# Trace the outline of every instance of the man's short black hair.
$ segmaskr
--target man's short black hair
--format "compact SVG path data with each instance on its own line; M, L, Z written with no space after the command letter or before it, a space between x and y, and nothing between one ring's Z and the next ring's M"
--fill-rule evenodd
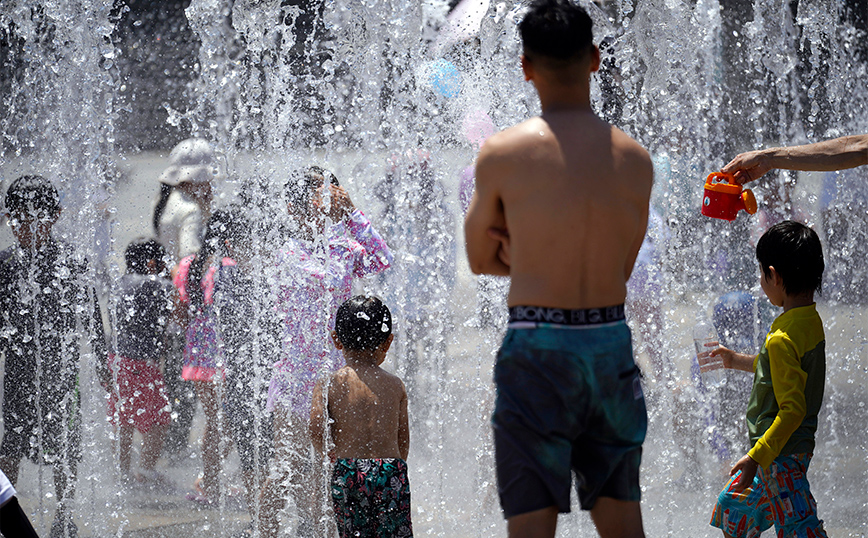
M791 221L783 221L768 229L757 243L756 251L757 259L766 278L772 276L768 267L774 267L783 280L784 291L789 295L796 295L812 291L820 292L824 267L824 261L821 243L815 231L802 223Z
M24 175L13 181L8 188L5 195L5 207L10 213L50 216L60 211L60 199L58 191L48 179L38 175Z
M337 309L335 328L338 339L345 348L356 351L376 349L387 340L392 330L392 317L388 308L378 297L369 297L359 295L346 301Z
M585 9L569 0L533 0L524 18L518 26L526 56L540 55L552 59L564 61L577 60L590 50L593 38L592 31L592 21Z
M128 273L145 274L149 274L149 262L153 260L156 262L156 272L161 274L165 269L166 249L160 242L153 238L139 237L130 242L125 251L125 260Z

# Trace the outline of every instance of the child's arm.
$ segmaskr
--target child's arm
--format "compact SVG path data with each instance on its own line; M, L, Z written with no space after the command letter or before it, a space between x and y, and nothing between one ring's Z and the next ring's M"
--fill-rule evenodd
M706 357L704 352L697 357L700 367L700 371L703 372L715 369L713 366L709 366L709 363L715 364L711 358L721 356L724 368L744 371L753 373L754 369L754 365L755 355L749 355L735 352L727 348L721 346L709 352Z
M108 351L101 309L97 298L95 289L91 288L89 291L92 297L93 302L91 340L92 350L96 358L96 369L98 378L101 385L107 392L111 392L113 385L113 378L108 366Z
M401 458L406 461L409 453L410 438L409 437L408 412L408 403L406 391L402 382L402 393L399 410L398 431L398 445Z
M372 225L365 215L356 208L345 221L350 233L363 249L363 253L357 257L354 267L355 276L360 277L381 272L390 266L393 260L393 255L385 241Z
M328 421L327 412L324 405L323 380L316 382L313 392L312 404L310 416L309 432L313 446L322 460L325 449L327 421Z

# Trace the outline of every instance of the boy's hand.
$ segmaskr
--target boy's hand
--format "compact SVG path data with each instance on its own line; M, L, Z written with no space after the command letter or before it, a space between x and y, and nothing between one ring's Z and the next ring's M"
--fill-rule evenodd
M738 471L742 471L738 481L733 485L732 490L737 493L741 493L752 484L758 469L758 463L749 456L747 454L739 460L730 472L730 476L735 475Z
M499 228L491 227L486 231L489 237L500 242L497 253L498 258L502 263L508 267L510 266L510 237L507 228Z
M697 354L697 360L700 367L700 372L707 372L719 369L727 368L727 356L730 363L734 352L724 347L719 345L719 342L712 342L707 350Z
M744 371L749 372L753 372L753 364L755 356L736 352L722 346L719 346L706 353L702 353L698 355L698 361L700 365L700 371L704 372L722 368Z

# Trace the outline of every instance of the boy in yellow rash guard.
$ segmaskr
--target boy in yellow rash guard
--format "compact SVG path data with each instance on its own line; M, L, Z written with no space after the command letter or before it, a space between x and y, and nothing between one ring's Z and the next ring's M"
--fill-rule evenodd
M771 227L757 243L757 257L762 270L761 287L773 305L783 307L783 313L775 320L760 352L756 357L739 353L720 347L699 358L701 370L713 369L709 357L722 356L724 367L754 372L755 376L747 410L747 421L752 448L731 470L731 478L719 496L710 524L721 529L726 537L749 538L757 536L774 524L779 537L815 538L827 536L816 514L816 504L810 490L806 475L814 447L818 413L822 404L825 380L825 338L821 320L816 310L813 294L820 289L824 264L820 241L813 230L798 222L786 221Z

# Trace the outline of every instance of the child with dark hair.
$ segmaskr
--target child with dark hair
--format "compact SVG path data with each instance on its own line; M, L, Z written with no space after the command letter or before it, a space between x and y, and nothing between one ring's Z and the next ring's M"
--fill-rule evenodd
M101 384L108 390L111 380L106 364L106 345L100 310L85 260L77 256L70 246L54 238L51 232L61 213L60 194L48 179L36 175L21 176L10 184L5 196L6 217L18 243L0 253L0 351L5 353L3 415L4 433L0 450L0 468L14 485L17 481L21 458L27 457L36 463L52 466L58 503L50 536L75 535L77 531L71 516L69 503L73 495L77 464L81 455L81 425L79 371L81 328L87 333L96 358L97 371Z
M109 401L109 413L119 430L119 459L123 477L152 485L158 484L164 480L154 470L170 421L170 410L161 369L167 348L166 329L172 314L172 285L166 277L166 250L156 239L138 238L130 243L125 252L127 271L120 279L120 293L115 315L117 348L110 358L110 368L116 375L117 383ZM139 430L143 437L140 466L144 473L131 475L131 452L134 430Z
M205 415L205 427L202 442L203 471L201 480L197 480L194 490L187 495L188 500L207 505L217 503L220 491L218 480L220 461L219 450L220 432L218 415L221 407L222 384L225 374L223 351L218 337L214 307L215 284L218 271L224 266L235 266L235 261L230 258L226 239L237 224L229 212L217 210L210 217L201 249L195 254L183 258L175 270L173 282L177 291L176 316L184 321L186 340L183 359L182 378L193 383Z
M774 524L779 536L826 537L822 522L816 515L816 504L810 490L806 475L815 445L815 437L825 384L825 339L823 327L814 302L814 293L820 290L824 265L822 248L817 234L805 225L790 220L771 227L758 242L756 252L762 270L761 287L772 304L783 308L783 313L774 321L758 356L747 355L720 347L708 353L708 357L721 356L725 368L754 372L754 379L747 410L747 424L752 448L731 470L731 478L719 496L710 524L722 529L725 536L739 537L756 536ZM699 361L704 370L712 369L708 358L700 356Z
M401 538L412 536L410 493L406 464L409 448L409 436L406 392L402 380L380 368L393 340L391 312L377 297L356 296L343 303L338 309L332 337L337 348L343 352L347 365L315 385L311 413L310 432L313 445L321 456L328 449L329 458L334 464L331 483L332 500L341 538L387 536Z

